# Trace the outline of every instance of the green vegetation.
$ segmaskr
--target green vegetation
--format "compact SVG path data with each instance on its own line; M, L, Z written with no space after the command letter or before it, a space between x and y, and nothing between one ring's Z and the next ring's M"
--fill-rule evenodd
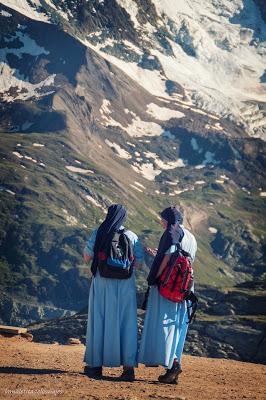
M59 134L22 134L2 134L0 141L1 170L0 213L0 284L4 292L41 302L49 302L58 307L75 307L75 295L86 302L89 268L83 264L82 253L85 242L91 230L99 224L104 217L103 209L113 202L122 202L129 210L127 226L138 234L144 246L156 246L163 231L159 223L158 212L171 204L177 203L185 209L189 222L192 215L197 222L191 221L198 243L197 259L194 266L196 283L219 287L232 287L237 283L263 273L261 265L262 247L266 232L263 223L263 199L256 194L249 196L235 185L228 183L220 190L216 190L210 185L211 179L205 179L206 183L203 188L198 187L174 197L156 194L151 185L141 195L121 187L95 164L73 149L66 136ZM137 272L137 288L142 291L146 286L146 278L148 270L145 268ZM69 165L95 172L83 174L65 169ZM252 249L253 265L245 265L245 256ZM216 254L215 241L219 235L222 244L219 248L220 253ZM211 225L219 231L216 235L207 230ZM99 206L86 199L87 195L94 199ZM193 168L188 167L187 174L193 174ZM33 146L33 143L42 143L44 147ZM25 158L20 158L11 152L17 152ZM74 281L74 289L70 289Z

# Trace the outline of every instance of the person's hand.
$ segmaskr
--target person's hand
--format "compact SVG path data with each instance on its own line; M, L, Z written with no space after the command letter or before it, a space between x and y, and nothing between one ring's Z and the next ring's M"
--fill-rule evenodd
M87 263L91 261L92 257L85 253L83 254L83 258L85 262L86 263Z
M156 248L154 249L147 247L146 246L145 250L148 254L154 257L156 256L158 249Z

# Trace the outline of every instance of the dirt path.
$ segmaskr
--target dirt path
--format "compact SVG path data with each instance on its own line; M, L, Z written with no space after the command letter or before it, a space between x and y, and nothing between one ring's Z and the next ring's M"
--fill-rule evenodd
M136 381L132 383L120 382L116 379L122 369L116 368L112 369L108 368L104 369L105 380L92 380L82 374L83 368L82 358L84 351L84 345L72 346L50 345L35 343L29 343L24 340L0 338L0 399L62 399L81 400L90 399L129 400L154 399L159 400L178 399L195 400L266 399L266 366L226 360L201 358L188 356L183 356L183 371L178 386L158 384L157 377L163 370L162 368L147 368L140 366L136 371Z
M186 211L186 215L190 216L189 217L187 220L188 227L195 233L196 232L200 232L207 222L208 216L206 212L201 210L197 210L195 211L190 209L189 211Z

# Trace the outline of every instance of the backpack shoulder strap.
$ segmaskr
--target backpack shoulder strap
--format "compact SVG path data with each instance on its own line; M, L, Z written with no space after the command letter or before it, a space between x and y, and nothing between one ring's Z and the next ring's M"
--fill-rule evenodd
M125 254L127 254L127 258L130 260L132 260L134 255L133 252L133 244L130 238L123 232L122 234L123 236L123 240L125 244L125 248L126 252Z

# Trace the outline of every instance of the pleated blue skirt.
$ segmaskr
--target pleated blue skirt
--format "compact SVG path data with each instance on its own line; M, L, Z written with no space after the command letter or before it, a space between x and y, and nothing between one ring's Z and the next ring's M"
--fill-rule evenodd
M175 303L166 299L160 295L157 287L153 286L150 291L144 325L141 340L138 361L148 366L161 365L169 369L172 367L174 359L177 358L180 363L188 327L187 307L186 302L179 303Z
M86 364L92 367L107 366L105 367L132 366L137 366L137 306L136 299L135 278L134 274L128 279L123 280L104 278L97 274L92 281L89 294L88 317L86 340L86 349L84 357Z

